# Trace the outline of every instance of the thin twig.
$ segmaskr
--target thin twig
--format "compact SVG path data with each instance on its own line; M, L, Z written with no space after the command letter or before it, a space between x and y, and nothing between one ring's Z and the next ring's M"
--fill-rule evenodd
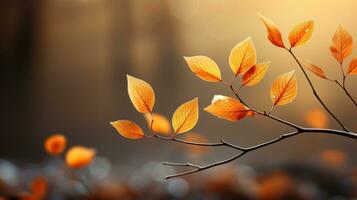
M228 86L235 96L239 100L249 109L261 115L269 118L296 129L296 131L287 133L282 135L277 138L268 141L254 146L248 147L244 147L232 144L222 139L220 142L212 143L202 143L187 141L175 138L169 138L158 135L153 136L164 140L168 140L176 142L190 145L201 146L209 146L213 147L220 146L224 146L232 148L241 151L230 158L212 163L204 166L200 166L195 164L189 163L181 163L167 162L163 162L163 166L164 165L183 167L190 167L194 169L187 171L167 176L166 175L166 179L178 177L191 174L217 166L225 164L233 161L237 159L245 154L249 152L278 142L287 138L292 137L301 133L324 133L337 135L357 139L357 134L352 132L331 129L309 128L305 128L292 123L271 115L263 111L259 111L246 104L243 100L235 90L233 85L226 84L222 82L225 86Z
M167 176L166 175L166 179L168 179L182 176L198 172L204 170L231 162L248 153L248 152L256 150L273 144L283 140L297 135L303 133L325 133L344 136L352 138L357 139L357 134L355 133L344 131L329 129L307 128L301 128L303 129L292 132L287 133L280 136L279 137L257 145L249 147L242 147L234 145L233 146L240 150L240 152L232 157L227 159L209 164L204 166L200 166L195 164L189 163L179 163L165 162L163 163L164 165L184 167L190 167L194 169L192 170ZM193 143L189 142L184 144L188 144L195 145L195 143ZM218 146L224 146L222 145L215 145Z
M349 99L353 102L356 107L357 105L356 99L355 101L354 99L344 86L336 80L334 80L328 79L336 83L345 93Z
M301 69L309 84L312 90L314 95L316 98L324 108L336 121L345 131L349 131L343 124L329 109L325 104L317 93L315 88L312 83L305 70L300 62L292 51L292 49L287 49L286 47L286 49L292 56L297 63L300 68Z

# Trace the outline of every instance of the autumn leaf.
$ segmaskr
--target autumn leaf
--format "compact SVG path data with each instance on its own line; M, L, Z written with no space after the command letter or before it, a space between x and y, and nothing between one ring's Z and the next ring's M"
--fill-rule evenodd
M258 14L260 18L264 24L267 30L267 36L270 42L276 46L280 47L285 48L282 38L281 33L277 26L273 23L273 21L263 16L259 13Z
M175 133L177 133L177 134L186 132L190 130L195 126L197 122L199 117L198 104L198 98L196 98L192 100L183 104L177 108L173 115L172 120L172 125Z
M64 150L66 146L67 141L65 136L61 134L56 134L49 137L45 140L44 146L47 153L51 155L57 155L61 154Z
M352 53L353 44L353 40L352 37L347 30L340 25L333 36L330 47L330 50L334 58L339 62L343 62L344 59Z
M243 74L256 64L256 51L253 43L250 37L248 37L248 38L236 45L231 51L229 57L229 62L231 69L236 77L238 74Z
M347 74L349 74L356 75L357 73L357 57L356 57L352 59L349 65Z
M316 75L324 79L328 79L328 78L323 70L323 69L318 66L315 65L308 62L305 62L304 65L305 67Z
M155 133L160 133L166 135L170 135L171 131L171 126L169 120L164 116L160 114L156 113L151 113L153 114L145 114L145 117L147 121L149 127L151 127L151 122L153 122L152 127L152 131Z
M301 23L295 26L291 31L289 35L289 39L291 47L291 48L296 47L297 47L306 43L310 40L314 27L314 22L311 20L309 20Z
M267 63L263 63L257 64L246 72L243 76L242 81L242 86L253 86L257 84L262 80L266 73L269 67L270 63L271 62L265 62Z
M111 125L116 129L119 134L126 138L131 139L140 139L144 137L145 137L143 130L135 123L131 121L127 120L117 120L119 121L110 122Z
M128 89L128 93L131 101L138 112L143 113L148 113L152 112L155 101L155 96L153 88L146 82L140 79L127 75Z
M96 152L94 149L89 148L81 146L74 146L67 152L66 157L66 163L68 167L73 168L81 168L86 166L90 164L95 156Z
M271 88L270 93L271 98L274 105L284 105L289 103L293 101L297 95L297 81L295 75L295 70L294 70L287 73L281 75L275 79L273 83Z
M194 56L190 57L183 57L186 61L192 72L196 74L197 76L203 80L210 82L217 82L221 81L221 74L220 70L218 66L213 60L208 57L204 56Z
M247 115L252 116L254 115L251 111L238 100L237 99L221 95L215 95L213 99L212 100L211 105L207 106L204 110L219 118L222 118L231 121L235 121L239 120L243 118Z

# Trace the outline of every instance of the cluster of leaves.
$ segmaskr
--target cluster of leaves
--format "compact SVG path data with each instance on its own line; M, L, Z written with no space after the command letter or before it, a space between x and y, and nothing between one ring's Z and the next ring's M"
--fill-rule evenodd
M229 65L235 77L242 75L241 86L253 86L259 83L265 75L269 67L270 62L257 63L257 57L254 45L250 37L237 44L231 51L229 57ZM167 133L170 129L168 120L161 115L152 113L155 101L155 94L153 88L146 82L140 79L127 75L128 89L128 93L131 101L138 112L145 114L146 118L153 133ZM210 105L203 109L218 117L232 121L236 121L248 116L253 116L256 114L242 103L238 99L221 95L215 95ZM284 105L293 101L297 95L297 81L295 75L295 69L277 77L272 84L270 91L270 96L273 104L272 108L276 105ZM192 129L197 122L199 114L198 109L198 99L196 98L177 107L172 117L173 137L177 134L183 133ZM229 84L224 82L219 68L215 61L208 57L199 55L200 56L184 57L191 71L203 80L210 82L220 82L227 85ZM309 21L298 25L292 30L289 36L291 47L296 47L305 43L310 39L313 28L313 22ZM111 123L122 136L132 139L139 139L146 136L140 126L133 122L128 120L119 120ZM261 15L263 21L267 27L269 34L268 38L275 45L285 48L279 31L271 21ZM229 85L232 86L234 80Z
M341 125L345 132L329 129L322 129L318 130L309 128L304 128L271 115L271 111L277 106L285 105L292 102L296 98L298 90L297 81L295 74L295 70L290 71L280 75L273 81L270 90L270 97L272 102L272 106L269 112L255 110L242 101L238 93L234 88L234 82L238 76L242 76L239 89L256 85L263 79L269 68L270 62L264 62L258 63L256 51L253 43L250 37L237 44L231 51L229 57L229 65L234 75L233 80L229 83L223 80L220 69L217 63L209 57L200 55L188 57L184 58L190 69L196 76L205 81L213 83L220 83L230 88L235 96L235 98L221 95L215 95L210 104L203 109L216 117L232 121L238 121L248 116L252 117L258 114L295 128L295 132L285 134L278 138L249 148L245 148L230 144L222 140L220 143L197 143L176 139L175 136L189 131L196 125L199 117L198 97L181 105L173 112L171 126L168 119L162 115L157 113L153 113L155 101L155 94L153 88L146 82L140 79L127 75L128 94L132 103L138 112L144 114L151 132L151 135L145 135L143 129L137 124L128 120L119 120L110 123L122 136L131 139L140 139L146 137L157 137L163 139L194 145L203 146L228 146L243 152L229 159L208 165L204 167L187 163L167 163L165 164L176 166L186 166L193 167L194 170L171 176L168 178L192 173L232 161L249 151L265 146L295 135L302 132L315 132L319 131L337 134L342 133L350 137L356 138L355 133L349 131L328 108L317 94L314 87L301 64L292 51L292 49L308 43L312 35L314 28L314 22L310 20L297 24L290 32L288 38L290 44L289 48L284 44L281 33L275 24L269 19L259 14L260 18L266 27L268 39L274 45L289 51L302 70L316 98L329 114ZM330 49L332 54L340 63L343 76L343 84L335 81L344 90L351 100L355 102L345 88L345 76L348 74L357 74L357 58L352 60L346 75L343 71L342 66L343 59L352 53L352 38L345 29L339 27L332 39L332 43ZM321 77L329 80L322 69L312 64L306 64L305 67L317 75ZM168 135L171 137L166 137L158 136L157 133Z

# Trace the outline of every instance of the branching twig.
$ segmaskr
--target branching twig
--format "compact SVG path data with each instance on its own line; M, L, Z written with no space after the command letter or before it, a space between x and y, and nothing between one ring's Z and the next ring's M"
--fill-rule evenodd
M345 86L346 85L343 85L339 82L336 80L330 80L336 83L345 93L349 99L353 102L356 107L357 105L356 99L355 101L354 99L351 95L347 90Z
M189 163L181 163L167 162L163 162L163 165L183 167L189 167L194 169L187 171L167 176L166 175L166 179L178 177L191 174L217 166L225 164L235 160L247 153L254 150L276 143L287 138L292 137L301 133L322 133L338 135L347 137L357 139L357 134L352 132L331 129L309 128L305 128L290 122L284 120L267 113L263 111L259 111L247 105L242 99L231 84L227 84L223 82L225 86L228 86L235 96L249 109L258 114L269 118L278 122L289 126L297 130L284 134L279 137L257 145L249 147L244 147L232 144L222 139L220 142L212 143L200 143L188 141L183 140L175 138L169 138L154 134L153 136L160 139L167 140L190 145L201 146L208 146L213 147L220 146L224 146L238 150L240 152L230 158L212 163L204 166L200 166L195 164Z
M297 63L300 68L301 69L309 84L312 90L314 95L316 98L324 108L336 121L345 131L349 131L343 124L329 109L325 104L317 93L315 88L312 83L305 70L300 62L292 51L292 49L287 49L286 47L286 49L292 56Z

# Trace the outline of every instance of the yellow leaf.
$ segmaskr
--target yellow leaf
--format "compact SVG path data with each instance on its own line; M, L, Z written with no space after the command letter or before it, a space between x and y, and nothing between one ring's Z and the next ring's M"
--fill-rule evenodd
M231 51L229 57L229 62L231 69L236 77L238 74L243 74L256 64L256 51L253 43L250 37L248 37L248 38L236 45Z
M152 112L155 101L155 96L153 88L146 82L140 79L127 75L128 89L128 93L131 101L138 112L143 113L147 113Z
M94 149L88 148L81 146L75 146L68 150L68 151L66 155L66 163L68 167L73 168L79 168L84 167L90 164L95 156L96 152Z
M61 134L56 134L49 137L45 140L44 146L47 153L51 155L58 155L62 153L66 147L66 145L67 141L65 136Z
M289 39L291 47L296 47L302 45L306 43L310 40L314 27L314 22L311 20L307 21L306 21L295 26L291 31L289 35Z
M349 74L356 75L357 73L357 57L356 57L352 59L349 65L348 71L347 74Z
M257 64L249 70L243 75L242 82L242 86L253 86L257 84L262 80L266 73L269 67L270 62L265 62L267 63L263 63Z
M293 101L297 95L297 81L295 75L295 70L292 71L281 75L276 79L275 79L273 83L271 88L270 93L271 98L274 105L284 105L289 103Z
M195 126L197 122L199 117L198 106L198 98L196 98L192 100L183 104L177 108L173 115L172 120L172 125L175 133L182 133L186 132L190 130Z
M258 14L259 16L262 21L266 27L267 31L267 36L270 42L276 46L280 47L285 48L282 38L281 33L277 26L273 23L273 21L263 16L259 13Z
M238 100L237 99L221 95L215 95L211 103L211 105L207 106L204 110L219 118L222 118L231 121L235 121L239 120L243 118L247 115L252 116L254 115L251 110L250 110L245 106Z
M328 79L325 73L322 68L319 67L313 64L309 63L304 63L304 66L309 70L318 76L325 79Z
M131 121L127 120L117 120L119 121L110 122L111 125L116 129L119 134L126 138L131 139L140 139L144 137L145 137L143 130L135 123Z
M194 56L190 57L183 57L186 61L192 72L196 74L197 76L203 80L210 82L217 82L221 81L221 74L220 70L217 65L213 60L208 57L204 56Z
M152 126L152 131L155 133L161 133L165 135L170 135L171 131L171 126L169 120L164 116L160 114L156 113L151 113L153 114L146 114L145 117L147 121L149 127L150 129L151 123L152 122L153 122ZM153 121L152 120L153 118Z
M333 36L330 47L330 50L334 58L339 62L343 62L344 59L352 53L353 44L353 40L352 37L346 29L345 29L340 25Z

